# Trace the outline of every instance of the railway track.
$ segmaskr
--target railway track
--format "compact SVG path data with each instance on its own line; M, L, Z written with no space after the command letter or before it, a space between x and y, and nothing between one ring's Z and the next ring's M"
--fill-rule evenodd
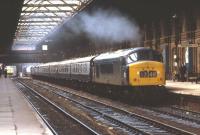
M126 131L130 132L133 134L143 134L147 135L156 134L158 135L163 134L179 134L190 135L194 134L171 126L157 121L131 112L114 107L98 101L94 100L72 93L66 91L58 88L52 85L50 85L46 83L42 83L36 82L38 83L31 84L48 91L50 91L56 95L63 98L67 99L81 107L86 109L90 111L91 112L95 113L112 123L120 127L121 128L126 129Z
M189 121L194 123L193 125L199 125L198 129L199 127L200 129L200 113L184 109L177 106L172 106L158 107L154 108L156 107L148 107L144 106L146 107L142 106L144 107L140 107L144 109L149 109L150 111L154 111L160 113L164 115L168 115L172 117L174 117L175 122L176 121L181 120ZM192 125L193 124L189 124L191 127Z
M200 122L200 112L192 111L187 109L181 108L175 105L173 106L171 106L171 108L177 110L181 111L185 114L191 114L195 117L199 119Z
M28 86L24 83L18 80L17 79L16 84L19 89L24 95L27 100L28 98L29 103L34 107L36 111L46 124L52 132L54 135L67 134L84 134L101 135L75 117L71 115L64 110L60 107L30 87ZM65 129L67 128L66 125L66 121L71 124L73 123L74 128L72 129L67 129L67 133L66 130L62 130L65 125ZM50 112L50 115L54 115L53 117L57 116L56 117L56 119L57 119L59 115L60 120L51 121L51 117L50 119L48 116ZM44 112L40 113L41 110L44 106L49 109ZM56 123L55 121L59 122L58 125L62 125L62 127L57 127ZM40 106L39 106L35 104L40 104ZM62 122L63 124L63 125L61 124ZM78 129L80 130L75 130ZM36 106L38 107L35 107ZM61 115L63 116L60 116Z
M16 84L19 89L18 89L23 95L27 100L29 103L34 109L39 116L44 122L50 130L52 133L52 134L57 135L59 134L54 130L54 129L49 123L46 119L43 114L38 111L37 107L35 107L35 106L30 100L31 96L32 98L37 97L35 96L32 95L32 96L29 94L27 94L27 91L25 95L24 88L20 83L16 83ZM31 99L33 100L35 99Z

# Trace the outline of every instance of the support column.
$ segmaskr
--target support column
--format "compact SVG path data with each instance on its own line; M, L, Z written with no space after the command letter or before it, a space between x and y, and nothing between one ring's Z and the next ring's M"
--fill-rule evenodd
M163 45L162 48L163 61L165 65L166 76L168 80L170 78L170 74L169 67L170 69L169 64L169 46L167 45Z
M188 73L193 73L193 49L194 48L190 47L188 49L188 66L187 64Z

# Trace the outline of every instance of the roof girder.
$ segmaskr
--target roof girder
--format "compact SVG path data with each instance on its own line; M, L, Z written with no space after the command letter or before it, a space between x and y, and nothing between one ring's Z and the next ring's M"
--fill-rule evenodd
M64 3L66 4L52 4L54 5L50 4L25 4L24 6L25 8L28 7L26 8L31 7L63 7L70 6L68 7L79 6L76 4L70 4Z
M70 12L70 13L73 11L69 10L35 10L33 11L23 11L23 13L60 13L58 12L62 13L65 13Z
M93 0L24 0L24 3L20 19L19 20L17 28L15 35L15 39L14 40L17 45L17 41L21 41L19 42L25 41L30 39L32 41L37 41L44 38L47 35L58 25L62 23L63 21L69 17L73 16L76 12L82 10L85 5L86 5L92 1Z
M36 21L20 21L17 23L30 23L28 24L37 23L52 23L53 22L57 23L60 22L55 20L47 21L49 20L40 21L34 20Z
M20 19L24 19L37 18L43 18L41 19L46 18L63 18L63 16L49 16L45 15L43 16L24 16Z

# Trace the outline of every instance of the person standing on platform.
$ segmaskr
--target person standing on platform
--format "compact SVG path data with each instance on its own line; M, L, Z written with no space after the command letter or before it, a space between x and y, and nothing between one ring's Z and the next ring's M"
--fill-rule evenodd
M186 80L187 76L187 68L185 64L184 63L182 68L183 76L183 81L186 81L187 79Z
M180 67L179 72L180 70L180 79L182 82L186 81L186 69L187 71L185 64L182 64Z
M5 69L4 72L4 77L7 78L7 69Z
M181 63L181 66L179 68L179 77L180 81L183 81L183 65Z

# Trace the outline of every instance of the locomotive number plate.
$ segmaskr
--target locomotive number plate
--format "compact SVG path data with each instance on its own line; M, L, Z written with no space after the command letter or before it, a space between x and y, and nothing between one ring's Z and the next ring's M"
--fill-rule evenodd
M140 77L143 78L152 78L157 77L157 72L155 71L148 71L144 70L146 71L140 71Z

